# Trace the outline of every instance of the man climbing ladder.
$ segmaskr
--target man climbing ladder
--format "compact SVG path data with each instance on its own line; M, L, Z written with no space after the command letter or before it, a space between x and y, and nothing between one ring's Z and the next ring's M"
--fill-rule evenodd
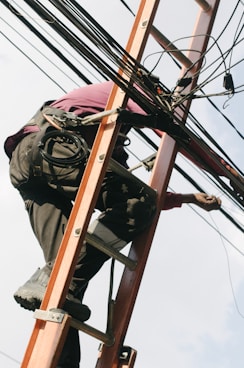
M56 118L57 123L64 123L65 113L72 111L77 119L104 110L112 85L111 81L99 84L85 86L71 92L52 103L46 104L37 113L17 134L7 139L5 147L10 159L10 174L12 183L19 191L23 199L30 218L30 223L43 251L46 264L43 268L37 270L31 278L17 290L14 296L16 301L23 307L30 310L38 309L43 299L49 279L64 233L81 180L84 170L97 130L97 125L81 125L77 127L67 126L66 133L55 128L45 119L46 115ZM154 216L156 203L156 196L152 196L135 182L126 179L111 171L106 172L96 206L101 212L100 216L88 227L88 232L94 235L117 250L121 249L130 242L150 224ZM98 271L109 257L86 243L80 255L72 281L63 307L71 316L82 321L88 320L90 314L89 308L82 304L82 299L89 281ZM184 196L171 193L167 202L167 208L180 205L185 201L190 201L208 210L220 208L220 201L216 197L200 194ZM127 168L127 155L123 145L126 136L132 125L122 123L124 112L119 119L121 126L120 132L113 151L113 158ZM175 127L168 116L158 121L156 127L153 117L140 115L144 125L151 126L153 120L153 127L167 130L170 135L171 125L175 135ZM75 358L74 366L78 366L79 347L72 343L72 350L77 353L68 355L64 349L65 360L71 364L70 360ZM138 106L130 99L127 105L127 111L138 111ZM82 146L81 153L77 154L76 138ZM70 334L75 340L76 331L71 330ZM133 120L134 114L128 116Z
M143 191L140 192L133 184L127 182L120 184L116 176L106 174L101 190L102 198L98 197L98 205L103 212L89 230L95 234L98 230L101 237L108 236L108 241L118 245L119 250L122 247L136 235L140 232L139 228L143 229L150 224L153 218L153 214L155 205L154 198L148 198ZM70 202L75 198L77 190L77 183L82 178L83 170L77 168L76 164L79 166L82 162L86 163L86 159L89 153L85 153L90 146L83 136L79 140L79 145L82 144L84 154L82 157L78 157L78 161L74 165L74 167L68 167L69 171L65 179L57 179L57 175L63 174L67 167L57 166L52 162L46 161L39 155L40 151L30 152L35 156L31 156L32 166L24 166L28 164L24 161L19 162L23 167L22 177L18 177L19 172L14 172L12 178L15 185L20 189L19 184L23 185L22 178L26 185L21 193L26 201L30 216L32 216L36 203L34 204L37 194L32 192L31 188L28 185L30 179L40 180L39 193L45 187L49 194L49 199L52 205L55 205L61 215L58 219L59 223L63 225L60 233L63 234L65 221L67 222L72 205ZM84 254L81 254L77 264L77 268L74 275L77 280L73 279L72 281L77 281L79 286L77 290L72 284L65 303L69 301L74 305L87 310L81 303L82 296L89 280L89 275L86 280L81 280L83 275L81 270L90 263L83 260L89 260L88 253L88 248L93 249L88 245L86 251L83 247ZM65 159L68 152L68 157L75 155L77 147L76 144L77 140L68 139L65 134L57 139L52 136L50 147L51 151L51 157L58 158ZM18 153L24 152L30 154L29 150L32 146L34 138L39 134L39 128L35 132L30 129L28 125L21 133L22 140L18 142L17 146L13 152L13 157L11 161L12 168L16 170L13 159L16 159ZM113 216L111 221L107 221L108 217L107 204L114 204L116 195L123 199L121 207L126 216L120 220L124 220L123 225L123 230L118 228ZM207 208L219 208L220 203L218 199L205 195L199 195L202 200L207 202ZM21 303L27 299L23 292L28 289L29 282L17 291L16 297ZM47 239L43 234L43 229L41 229L32 222L32 225L37 236L42 236L46 243ZM78 367L78 360L76 355L76 360L71 363L70 354L64 364L61 360L59 366L64 366L68 364ZM65 213L61 212L59 206L61 197L63 200L63 194L65 198ZM97 269L91 271L96 273L106 259L101 259L99 254L99 262L97 262ZM138 216L142 207L145 209L146 217L142 219ZM51 108L67 111L65 107L59 106L54 103ZM39 196L37 205L44 208L45 204ZM34 297L34 304L37 300L37 306L40 302L40 294L38 297ZM108 185L112 183L117 185L112 185L112 190L117 189L116 194L110 192L111 186ZM37 270L41 273L44 271L47 280L49 271L43 270ZM61 147L65 146L66 154L63 154ZM38 283L38 277L31 280ZM32 121L32 125L37 126L36 121ZM72 186L67 178L72 178ZM44 247L46 252L48 248L45 242ZM46 280L42 285L45 290ZM165 129L161 125L156 128ZM76 106L71 110L75 113ZM86 319L87 317L81 316L80 319ZM45 258L49 256L48 251L46 256L45 254ZM58 250L52 250L53 254ZM48 266L52 267L52 262ZM120 120L120 124L124 121ZM27 144L26 148L23 144ZM157 126L153 125L154 129ZM93 254L91 259L94 259ZM71 357L74 357L73 352ZM65 103L66 98L63 99ZM55 101L57 103L62 101ZM41 152L44 154L45 150ZM57 195L53 193L59 193ZM124 233L124 227L126 230ZM25 157L26 155L20 156ZM51 253L50 258L52 258ZM90 272L90 267L88 267ZM150 125L148 120L149 127Z

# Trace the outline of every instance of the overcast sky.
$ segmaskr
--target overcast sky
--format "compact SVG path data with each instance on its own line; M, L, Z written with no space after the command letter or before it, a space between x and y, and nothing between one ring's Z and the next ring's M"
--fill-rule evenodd
M244 252L243 235L218 212L208 213L185 205L180 209L162 212L125 343L138 351L135 367L142 368L243 368L244 310ZM14 368L20 365L35 322L31 313L19 307L12 298L15 290L30 277L37 267L42 267L44 263L41 250L33 234L21 199L16 190L11 186L8 175L8 160L2 148L0 207L2 230L2 249L0 261L1 291L0 367ZM65 76L10 28L10 24L47 56L49 51L31 35L4 6L0 4L0 30L52 77L62 88L57 85L5 38L0 33L1 113L1 147L7 136L15 132L28 121L44 101L57 98L82 83L77 76ZM199 6L192 0L162 0L154 24L163 33L181 49L187 49ZM240 168L243 172L243 144L241 139L219 114L203 98L193 102L192 112ZM133 22L133 17L119 0L114 1L84 0L79 2L122 46L126 45ZM108 292L109 262L91 283L84 301L93 310L89 323L97 328L104 329L106 324L106 301ZM179 71L166 54L159 61L160 46L150 38L143 59L145 67L151 69L159 62L154 72L168 88L173 89L179 76ZM179 155L176 161L210 193L221 196L224 208L243 223L243 213L235 206L195 168ZM214 97L214 101L219 108L243 134L243 93L238 93L227 101L227 97ZM99 341L81 333L82 355L82 368L94 368L97 361ZM213 36L217 37L227 22L237 1L222 0L214 29ZM219 43L220 49L225 52L232 44L243 10L243 5L239 5L237 14ZM173 191L187 193L196 190L174 171L170 181L170 187ZM153 152L132 135L131 149L142 159ZM223 92L223 74L206 85L206 93L213 94ZM235 85L243 85L243 62L232 69ZM243 42L233 50L231 65L244 58ZM204 62L205 66L210 65L212 59L220 56L219 49L215 46ZM128 1L129 6L136 13L139 1ZM97 82L97 77L82 69L93 82ZM116 268L116 281L122 272L119 264ZM202 81L211 73L208 69L202 73ZM148 174L141 170L137 173L147 180ZM52 55L55 64L59 66L59 61ZM135 158L131 158L131 164L137 163ZM18 4L24 5L24 1L18 0ZM157 144L159 139L153 135ZM214 228L218 229L222 237Z

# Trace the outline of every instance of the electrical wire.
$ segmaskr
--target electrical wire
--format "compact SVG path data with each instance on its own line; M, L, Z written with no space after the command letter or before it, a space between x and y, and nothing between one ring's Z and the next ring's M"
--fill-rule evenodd
M221 242L222 245L225 252L227 262L228 274L231 291L235 307L238 313L241 318L244 318L244 313L242 313L239 307L235 293L234 286L232 280L231 269L230 265L230 261L227 249L226 248L224 241L225 240L219 230L211 214L209 214L213 223L214 223L216 230L219 234ZM241 255L244 255L242 252ZM237 250L236 247L235 249Z
M105 35L102 33L104 33L100 26L96 29L97 24L93 20L89 15L87 20L83 18L88 15L79 5L79 11L81 11L82 15L83 22L86 23L86 29L85 27L86 34L88 34L90 39L94 41L94 36L96 42L98 41L97 37L99 37L99 40L103 38L104 35L106 40L109 44L112 43L112 45L116 50L121 57L121 51L124 55L124 50L105 32ZM54 15L49 12L41 5L39 1L35 1L35 9L40 16L46 20L48 20L48 24L52 26L58 22ZM66 30L65 36L68 38L74 35L59 21L59 26L57 31L62 33ZM104 46L105 43L102 39L102 47L104 51L105 49L105 54L111 50L110 46ZM67 5L67 2L62 2L61 7L62 12L67 16L65 5ZM75 12L75 19L77 24L78 19L77 18L79 13ZM134 67L133 60L131 60L132 65L128 64L130 68ZM73 20L72 13L69 17L70 20ZM77 2L72 1L72 7ZM52 3L55 4L58 2L53 0ZM206 133L203 129L202 131L206 136ZM114 61L117 62L117 55ZM94 29L91 34L90 29ZM212 142L215 146L216 146L216 142ZM90 26L87 28L87 24ZM128 66L126 62L126 68ZM71 40L74 41L73 37ZM30 3L33 5L33 2ZM131 70L128 71L131 73ZM60 10L60 3L59 8ZM74 46L77 47L77 45ZM73 11L74 13L74 8Z
M13 362L19 365L21 364L21 362L17 360L8 354L7 354L4 352L0 350L0 354L2 355Z
M20 52L31 62L49 79L55 84L62 90L65 92L65 91L60 84L59 84L47 73L36 63L19 47L14 43L0 30L0 34L6 39Z
M139 86L144 88L143 91L149 98L145 98L142 94L138 95L138 91L133 87L128 85L128 81L119 76L117 72L117 68L115 69L111 67L111 63L122 69L126 75L130 76L135 68L139 67L143 69L143 66L138 64L123 48L117 44L115 40L110 38L112 37L99 29L94 32L93 28L98 25L94 21L89 18L89 27L87 27L87 20L83 22L84 14L80 15L82 18L82 24L77 24L77 16L73 20L73 14L69 14L67 9L65 8L66 2L58 3L60 9L69 19L73 21L79 30L82 30L82 34L88 36L89 40L95 43L97 48L103 52L109 58L110 64L102 60L100 56L84 44L77 36L70 32L64 24L60 23L60 20L54 20L56 21L48 24L57 31L64 38L69 41L69 45L73 47L76 51L81 52L81 54L87 61L92 60L93 66L94 68L94 64L120 87L124 90L129 91L130 97L148 112L155 111L155 105L160 104L150 90L145 88L145 86ZM49 20L54 18L53 13L50 17L46 11L44 13L43 7L39 8L39 2L35 1L35 9L39 15ZM139 79L134 76L133 82L138 83ZM124 60L124 55L126 55L126 63ZM79 5L79 9L81 8L83 13L85 12ZM151 99L154 104L150 103ZM33 7L33 3L29 5ZM56 3L54 0L51 3Z
M174 168L190 183L200 192L205 192L203 188L193 180L193 178L189 175L181 168L175 162L174 164ZM140 130L135 128L134 132L146 142L148 146L154 150L154 152L158 152L158 146L148 137ZM222 208L220 208L220 212L234 225L235 225L237 229L244 233L244 229L242 225L232 216L228 213ZM209 176L207 172L204 171L204 176L207 177L208 181L213 183L213 179ZM141 162L137 156L127 147L126 148L130 153L132 155L136 158ZM194 165L189 161L187 159L188 165L192 166L195 170L197 169L195 165ZM231 198L228 192L225 193L228 198L228 195L230 200ZM220 188L223 193L223 189L222 186L219 186L219 190ZM203 171L201 170L200 172L202 176L203 175ZM218 182L216 183L214 182L215 186L217 186ZM238 206L238 203L235 204ZM185 159L184 157L183 155L183 159Z
M177 105L181 104L185 101L189 99L194 98L195 93L202 89L202 88L221 76L222 75L227 75L228 70L226 65L224 56L228 55L234 47L232 46L224 53L221 52L221 61L215 68L208 77L205 78L201 83L196 85L190 92L182 96L181 92L180 91L177 95L180 97L177 99ZM206 72L206 70L213 66L214 64L218 62L220 58L216 58L212 63L208 64L208 65L204 70L202 67L201 73ZM183 79L187 77L187 75L191 68L188 68L184 74L182 78ZM224 64L224 70L219 72L217 75L216 72L219 71L222 64ZM207 50L205 54L205 57L208 51L210 50ZM224 93L221 94L226 94L226 92L222 92ZM239 41L239 42L243 41L243 39ZM229 90L227 93L230 94ZM217 44L216 40L215 43Z
M175 105L176 106L182 105L183 102L187 100L192 98L194 93L200 89L202 86L203 88L203 82L202 85L199 85L194 88L196 89L192 89L190 93L185 95L182 99L180 92L179 95L180 97ZM208 55L207 54L215 44L216 44L219 50L221 57L221 65L223 62L224 66L224 73L227 73L227 67L225 62L225 58L218 44L218 40L220 36L216 39L212 37L213 41L214 39L214 43L213 45L209 47L204 56ZM211 142L215 147L217 143L213 141L209 134L207 138L211 140ZM201 132L206 136L207 131L202 128L201 127ZM221 147L217 146L219 151L225 154L225 157L227 157L226 155L223 151ZM232 14L228 23L229 23L233 16L235 12L235 9ZM204 83L206 84L210 80L206 79ZM217 71L219 68L219 64L216 68ZM228 158L229 162L231 162L230 158ZM226 91L221 94L226 94ZM199 38L200 35L195 36ZM179 115L179 120L181 117L181 115ZM229 49L232 50L233 46ZM229 51L230 50L227 50L227 55ZM232 165L235 166L234 164L232 161ZM241 171L236 167L239 172ZM183 110L181 107L181 111ZM179 121L179 125L180 123L180 119ZM242 135L239 136L242 137ZM226 29L227 25L225 28Z
M58 49L56 46L56 50L62 50L61 55L64 55L64 53L67 53L68 57L74 59L74 60L79 66L79 68L75 68L75 72L86 84L91 84L91 81L84 75L85 74L80 72L80 66L81 67L85 70L86 74L89 73L93 78L96 75L92 73L91 69L89 69L83 64L81 62L77 57L75 57L74 53L71 53L67 47L63 47L65 46L60 42L49 32L40 24L40 21L39 24L35 18L33 21L40 29L43 36L43 33L47 34L49 38L55 42L58 47ZM14 3L20 8L22 12L25 12L26 16L30 16L24 11L22 7L14 1L11 1ZM69 65L69 59L67 57L66 59L68 62L65 63ZM71 62L71 70L73 66ZM20 13L18 15L23 17ZM12 9L12 4L11 7Z
M62 69L49 58L38 48L19 32L1 17L0 18L0 19L10 28L20 37L25 41L36 51L51 64L59 71L65 76L69 78L72 82L78 86L78 82L77 84L67 73L65 73L63 69ZM32 61L34 60L32 59L28 59ZM66 91L62 90L65 92L68 92ZM16 47L16 44L15 45Z
M215 43L216 44L221 53L221 62L204 82L202 82L202 84L197 86L190 92L189 97L190 99L190 94L193 93L194 93L208 83L209 83L214 79L218 77L219 76L214 76L216 77L211 80L210 79L211 75L213 75L220 67L223 62L224 66L224 73L227 74L228 70L225 62L225 58L230 54L232 54L234 46L238 45L237 44L238 36L236 36L234 41L231 47L225 52L225 57L218 45L218 40L223 34L225 29L226 31L227 27L234 14L235 10L234 10L227 24L222 31L218 37L214 40L214 44L211 46L208 49L205 54L206 55L210 51L213 46ZM211 67L213 64L214 63L218 61L218 57L213 63L209 64L205 70ZM185 74L186 75L189 70L190 69L188 69ZM239 34L240 36L241 31L240 30ZM240 42L243 40L239 41ZM203 69L202 72L204 71Z
M222 239L223 238L242 255L244 254L238 249L226 238L218 230L216 226L214 228L212 224L208 223L209 227L210 226L221 235ZM46 73L35 63L34 63L44 74L63 90L61 86L55 82L52 78L49 77L47 73ZM106 70L107 65L104 66L102 77L103 76L106 80L107 72L107 68ZM239 312L239 310L234 293L234 291L232 283L231 284L232 290L236 306L238 310ZM20 363L6 354L0 351L0 353L4 355L17 363ZM30 60L32 61L21 49L17 48L20 52ZM111 49L107 49L107 47L103 45L104 49L106 53L111 51ZM120 66L124 67L124 64L120 65L120 61L116 59L116 61ZM113 56L110 60L113 64L114 61ZM113 78L115 79L118 76L114 73ZM231 276L230 271L230 266L228 262L229 273ZM130 74L131 70L129 67L128 73L128 75ZM110 73L113 73L115 69L111 69ZM8 39L5 35L1 32L2 35L7 39ZM123 84L123 88L127 88L127 86ZM135 61L131 61L132 65L130 67L133 67L133 62ZM120 84L125 82L120 80ZM99 37L100 34L98 32L97 36ZM9 40L10 43L13 44L13 42ZM88 62L88 56L86 56L87 60ZM207 222L205 218L202 219ZM88 84L91 81L87 81ZM149 108L151 108L151 105L149 105ZM138 80L136 81L140 84ZM150 93L147 91L149 94L150 97ZM232 123L233 127L235 126ZM229 66L229 68L233 68L231 67ZM230 276L230 280L231 282L231 278ZM202 215L197 214L200 216ZM114 57L117 58L117 56ZM199 87L202 88L202 86ZM241 312L240 315L242 315Z
M227 65L226 67L225 59L222 53L221 49L218 44L217 39L214 39L213 36L210 35L208 36L214 40L214 44L208 48L204 54L201 54L201 55L200 59L197 59L191 66L191 67L186 70L185 75L186 76L190 69L191 69L196 65L194 64L198 64L201 59L204 59L214 45L216 45L221 55L223 64L224 64L225 70L227 70ZM167 46L167 52L166 50L161 53L161 57L164 53L166 53L170 54L170 50L168 50L168 46L169 48L171 43L174 44L180 40L183 40L188 38L192 38L193 36L192 35L190 36L182 37L175 40L169 44ZM135 16L135 15L126 3L125 1L122 1L123 5ZM206 35L195 35L194 37L201 37ZM159 61L155 64L155 65L151 72L155 69ZM199 74L202 72L201 67L198 73ZM183 49L182 49L179 51L187 51ZM194 53L194 50L191 50L191 52L193 51ZM233 15L235 11L236 10L234 10ZM197 75L193 75L193 77L195 76ZM184 77L185 76L181 77L184 78Z
M240 32L239 30L239 35L237 33L238 28L241 23L242 20L244 15L244 12L242 12L241 18L238 24L234 37L233 45L235 45L237 41L239 36L240 35L242 30L243 30L244 25L242 26ZM229 67L228 69L230 70L231 68L231 62L233 54L234 47L233 47L230 54Z
M41 14L43 18L44 15L44 18L49 20L49 24L53 24L57 22L55 21L56 22L51 22L51 19L54 19L54 15L46 12L46 8L44 14L43 12ZM107 51L108 51L106 46L105 48L107 53ZM94 32L96 33L97 36L98 31ZM111 37L107 37L107 35L106 34L106 37L109 38ZM43 6L42 7L42 11L43 11ZM115 42L116 46L118 45ZM99 33L99 37L101 37L100 35ZM114 43L113 39L112 42L113 43ZM54 2L55 4L55 1L51 1ZM65 10L63 9L62 9L63 11ZM88 20L91 21L91 19ZM39 7L38 10L39 12ZM38 1L37 3L39 3ZM92 37L91 35L90 37ZM90 26L89 27L90 29ZM124 50L123 51L124 53ZM206 135L206 132L205 133ZM215 144L216 146L216 143Z
M241 1L238 1L233 12L232 13L224 29L221 33L218 38L219 39L222 34L227 27L234 15L240 2ZM217 40L216 38L215 42L220 52L222 60L225 66L224 68L226 73L228 70L228 69L225 63L225 58L218 44ZM230 52L232 52L238 38L239 37L234 37L235 39L232 46L229 51ZM125 2L126 1L122 1L122 2L127 8L131 13L131 14L135 15L129 7ZM241 137L243 136L239 133L232 122L231 125L237 132L240 136ZM228 92L223 92L220 94L214 94L215 96L218 95L224 95L230 93ZM188 96L184 96L186 97L185 100L193 97L193 96L189 95ZM197 86L197 89L202 90L203 85L201 86ZM203 97L203 96L194 96L194 99L195 98L199 98ZM174 41L173 44L179 40L183 38L181 38ZM170 51L166 52L172 57L172 56L170 53ZM196 92L196 89L194 92L194 89L191 93L191 94ZM162 54L161 55L167 51L162 51L164 52L159 52ZM180 67L178 63L176 61L177 66ZM178 102L181 103L184 101L182 100ZM219 69L219 65L216 69L218 70ZM228 122L231 122L229 121L231 120L227 119ZM146 59L145 57L144 61L144 63ZM206 94L203 95L206 97ZM151 72L153 70L152 68ZM208 51L209 53L209 48ZM180 50L183 51L185 50ZM206 80L205 83L206 85Z

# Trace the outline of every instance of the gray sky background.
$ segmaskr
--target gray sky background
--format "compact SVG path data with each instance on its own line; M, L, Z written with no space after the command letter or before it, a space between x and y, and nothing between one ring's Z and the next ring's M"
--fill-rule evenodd
M199 209L184 205L181 209L162 212L125 343L138 351L135 367L142 368L154 367L183 368L242 368L244 356L243 350L244 328L244 253L243 235L218 212L206 213ZM8 175L8 161L2 149L0 207L2 230L2 248L0 262L1 287L0 322L0 367L15 368L20 365L35 322L31 313L19 307L12 296L16 289L30 277L37 267L43 266L42 252L32 233L22 201L16 190L11 186ZM1 148L6 137L14 133L27 122L44 101L61 97L65 93L48 78L0 34L1 112ZM199 6L193 0L165 0L160 3L154 25L181 49L187 49ZM38 41L0 3L0 31L4 33L59 83L65 91L73 90L81 83L76 76L65 76L41 56L37 50L41 50L50 57L48 50ZM241 139L226 122L203 98L192 103L192 112L243 171L243 149ZM134 19L119 1L84 0L79 2L122 46L126 45ZM89 324L104 330L106 323L106 304L108 292L109 262L91 283L85 299L93 312ZM208 193L221 196L224 208L243 223L243 213L235 206L192 165L179 155L176 162L199 182ZM227 97L213 97L214 101L243 134L243 93L238 93L228 101L228 108L222 109ZM154 72L169 89L174 88L180 72L165 54L160 60ZM81 333L82 357L81 367L93 368L97 360L99 341ZM222 0L212 36L217 36L227 22L237 1ZM225 51L231 46L244 6L239 4L237 15L224 35L219 41L220 48ZM162 48L150 37L143 59L145 66L150 70L157 62ZM177 192L188 193L196 190L174 171L170 181L170 188ZM142 159L153 152L146 147L132 134L132 144L130 148ZM205 92L213 94L223 91L223 75L207 84ZM232 72L235 84L243 86L243 60ZM232 64L240 61L244 55L242 43L233 50ZM212 59L221 56L216 45L205 61L205 66L210 65ZM8 23L36 45L36 51L18 36ZM128 1L129 6L136 13L139 1ZM118 265L116 269L115 292L122 268ZM202 72L199 80L205 80L211 71L207 70ZM138 174L146 181L149 175L142 170L138 170ZM93 82L97 82L97 77L83 70ZM149 131L150 136L158 143L158 138ZM130 159L133 166L136 162L135 158ZM24 6L23 1L18 0L18 4ZM59 60L53 60L59 67ZM224 238L213 227L218 229Z

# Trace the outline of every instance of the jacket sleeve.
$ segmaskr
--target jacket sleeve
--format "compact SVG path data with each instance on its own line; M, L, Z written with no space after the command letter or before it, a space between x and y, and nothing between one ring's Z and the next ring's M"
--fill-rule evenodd
M178 208L182 206L182 195L178 193L166 192L166 195L165 200L163 205L162 210L167 210L175 208Z

